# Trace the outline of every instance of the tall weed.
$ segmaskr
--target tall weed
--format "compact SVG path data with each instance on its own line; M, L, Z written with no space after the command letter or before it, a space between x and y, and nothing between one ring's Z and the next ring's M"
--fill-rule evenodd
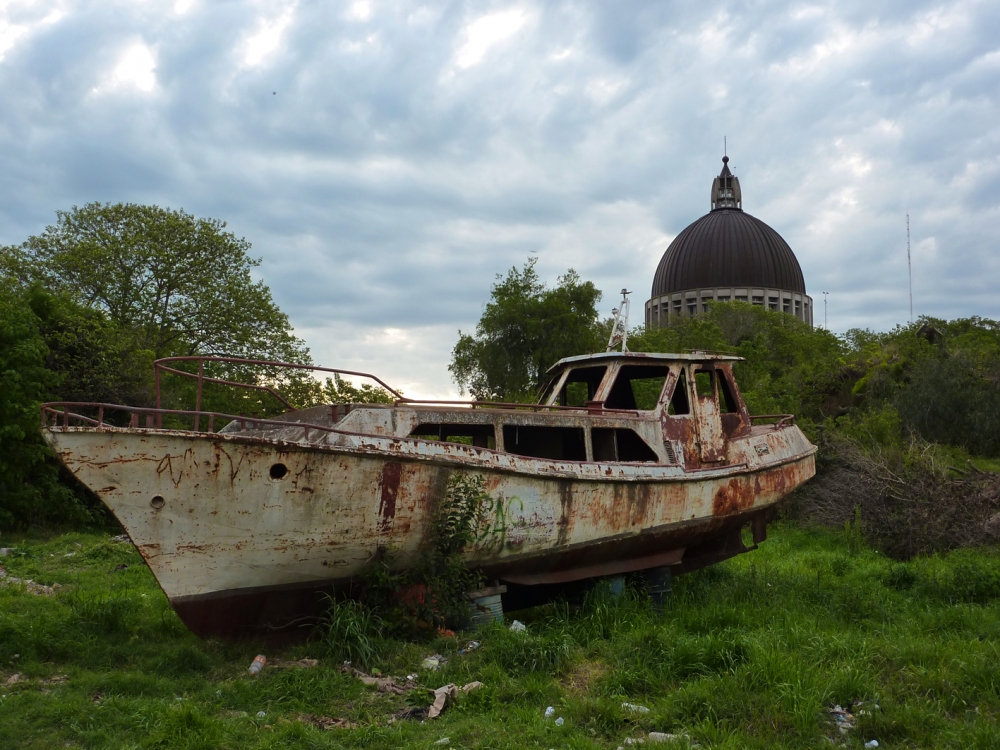
M321 642L329 656L338 661L349 661L353 664L365 669L370 669L377 663L384 650L383 636L384 624L381 619L361 603L351 600L337 600L327 595L329 605L318 627Z

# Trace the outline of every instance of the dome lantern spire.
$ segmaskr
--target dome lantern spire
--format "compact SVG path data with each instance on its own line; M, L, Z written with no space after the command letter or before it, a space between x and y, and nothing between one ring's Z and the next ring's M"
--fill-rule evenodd
M725 155L722 160L724 165L718 177L713 180L711 196L711 207L713 211L721 209L731 209L742 210L741 201L741 192L738 178L731 173L728 166L729 158Z

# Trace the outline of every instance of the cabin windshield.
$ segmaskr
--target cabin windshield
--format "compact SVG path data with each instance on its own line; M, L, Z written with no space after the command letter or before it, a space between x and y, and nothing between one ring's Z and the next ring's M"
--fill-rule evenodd
M659 402L670 367L663 365L629 365L621 367L605 402L605 407L611 409L654 410Z
M593 401L608 366L602 365L598 366L582 367L571 370L562 385L555 403L564 406L584 407L588 401Z

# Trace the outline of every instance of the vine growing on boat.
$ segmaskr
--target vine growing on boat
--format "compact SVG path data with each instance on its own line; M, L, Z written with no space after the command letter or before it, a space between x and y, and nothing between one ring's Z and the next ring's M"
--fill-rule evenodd
M482 586L483 574L466 566L461 554L475 539L494 501L486 490L484 476L455 473L449 477L443 496L431 508L429 545L416 564L403 571L392 571L392 552L382 553L368 568L364 576L368 600L375 610L380 613L392 630L410 635L464 625L471 617L471 606L465 594Z

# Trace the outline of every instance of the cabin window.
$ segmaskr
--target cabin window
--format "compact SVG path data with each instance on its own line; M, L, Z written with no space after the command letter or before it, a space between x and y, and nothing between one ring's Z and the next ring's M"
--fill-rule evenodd
M695 386L697 395L702 398L709 397L714 398L715 394L713 379L713 371L704 369L700 369L695 372Z
M586 461L585 437L583 428L539 426L533 425L505 425L503 429L504 447L507 452L519 455L557 460Z
M570 371L562 388L557 401L558 405L580 407L585 406L587 401L593 401L607 368L603 366L589 367L577 368Z
M658 462L658 457L655 453L636 432L630 429L620 428L592 428L592 442L595 461L616 462Z
M421 423L411 432L410 437L439 441L458 443L492 449L496 448L495 430L492 424L459 424L437 423Z
M685 370L681 369L670 401L668 405L667 414L674 416L686 415L690 414L690 408L687 390Z
M611 409L623 409L654 410L659 402L669 370L668 366L648 365L622 365L605 402L605 407Z
M720 371L718 374L718 381L720 396L720 413L739 413L739 406L735 396L733 388L728 376Z

